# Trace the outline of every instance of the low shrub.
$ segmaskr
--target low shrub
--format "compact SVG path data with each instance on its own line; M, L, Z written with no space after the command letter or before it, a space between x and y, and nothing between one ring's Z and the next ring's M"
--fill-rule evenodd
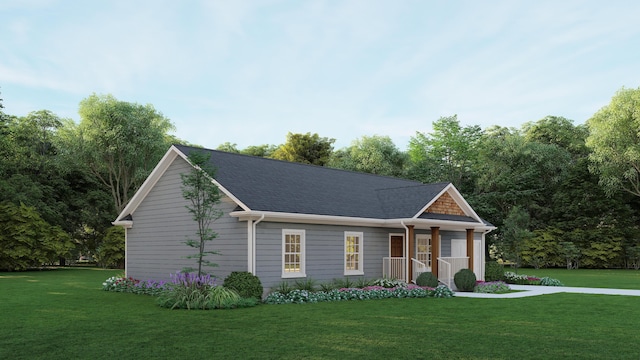
M489 282L478 282L475 287L473 291L476 293L482 293L497 294L506 293L510 291L510 287L506 283L502 281L493 281Z
M416 280L416 284L419 286L425 286L433 288L437 287L439 283L437 277L431 272L425 272L420 274Z
M540 279L540 285L545 286L564 286L564 285L560 280L552 278L546 277L544 277Z
M263 287L259 278L251 273L244 271L240 272L236 271L227 276L224 281L223 286L235 290L242 298L252 298L261 299L263 294Z
M450 298L454 296L454 292L445 285L440 285L434 289L430 294L430 296L432 296L435 298Z
M485 264L485 279L487 282L498 281L502 281L504 274L504 266L496 261L487 261Z
M456 286L459 291L469 292L473 291L476 284L476 277L472 270L468 269L460 269L454 276L454 282Z

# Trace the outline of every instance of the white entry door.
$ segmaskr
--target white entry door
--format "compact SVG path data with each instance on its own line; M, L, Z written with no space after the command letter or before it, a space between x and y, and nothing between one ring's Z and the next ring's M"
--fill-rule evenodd
M466 246L466 239L452 239L451 242L451 257L465 257L467 256L466 251L467 251Z
M474 240L474 269L473 269L477 279L484 279L483 272L482 273L483 265L483 259L484 259L482 255L482 241L480 240Z

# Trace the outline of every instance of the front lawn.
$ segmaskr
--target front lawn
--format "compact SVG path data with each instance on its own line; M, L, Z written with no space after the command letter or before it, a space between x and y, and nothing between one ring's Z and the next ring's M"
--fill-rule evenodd
M120 271L89 269L62 269L54 271L15 273L0 273L0 312L2 319L0 330L0 359L63 359L76 358L109 359L183 358L194 359L302 359L373 359L408 358L485 359L598 358L637 359L640 352L640 334L637 330L637 321L640 317L640 299L636 297L574 294L558 294L516 299L434 298L351 301L312 304L266 305L243 309L198 311L170 310L158 307L150 296L101 291L102 282ZM572 282L553 274L567 284Z

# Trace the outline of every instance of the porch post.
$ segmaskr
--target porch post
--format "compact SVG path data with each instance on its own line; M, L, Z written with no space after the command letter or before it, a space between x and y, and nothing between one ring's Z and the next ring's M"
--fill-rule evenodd
M440 227L431 227L432 251L432 262L431 266L432 272L438 279L438 259L440 251L439 228Z
M408 230L409 246L408 250L407 267L407 283L411 283L413 275L413 264L411 260L415 255L414 254L415 242L414 225L407 225Z
M468 262L468 268L473 271L474 271L474 229L466 229L466 241L467 255L469 259Z

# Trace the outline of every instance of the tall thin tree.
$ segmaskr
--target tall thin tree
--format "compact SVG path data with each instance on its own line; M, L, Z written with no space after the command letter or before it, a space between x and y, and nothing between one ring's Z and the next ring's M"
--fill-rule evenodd
M211 223L218 219L222 216L222 211L216 206L220 201L221 196L218 188L213 181L215 174L215 170L209 161L211 155L198 151L192 151L188 157L189 162L193 165L193 169L189 173L181 174L182 184L181 188L183 197L191 203L185 207L192 215L193 220L197 222L197 238L193 239L186 239L185 244L198 250L197 254L186 256L190 259L196 259L197 265L197 269L189 267L183 269L183 272L193 272L197 270L198 276L205 273L202 269L203 266L214 267L218 265L205 258L208 255L220 254L218 251L210 250L206 250L206 246L207 242L214 240L218 234L210 228Z

